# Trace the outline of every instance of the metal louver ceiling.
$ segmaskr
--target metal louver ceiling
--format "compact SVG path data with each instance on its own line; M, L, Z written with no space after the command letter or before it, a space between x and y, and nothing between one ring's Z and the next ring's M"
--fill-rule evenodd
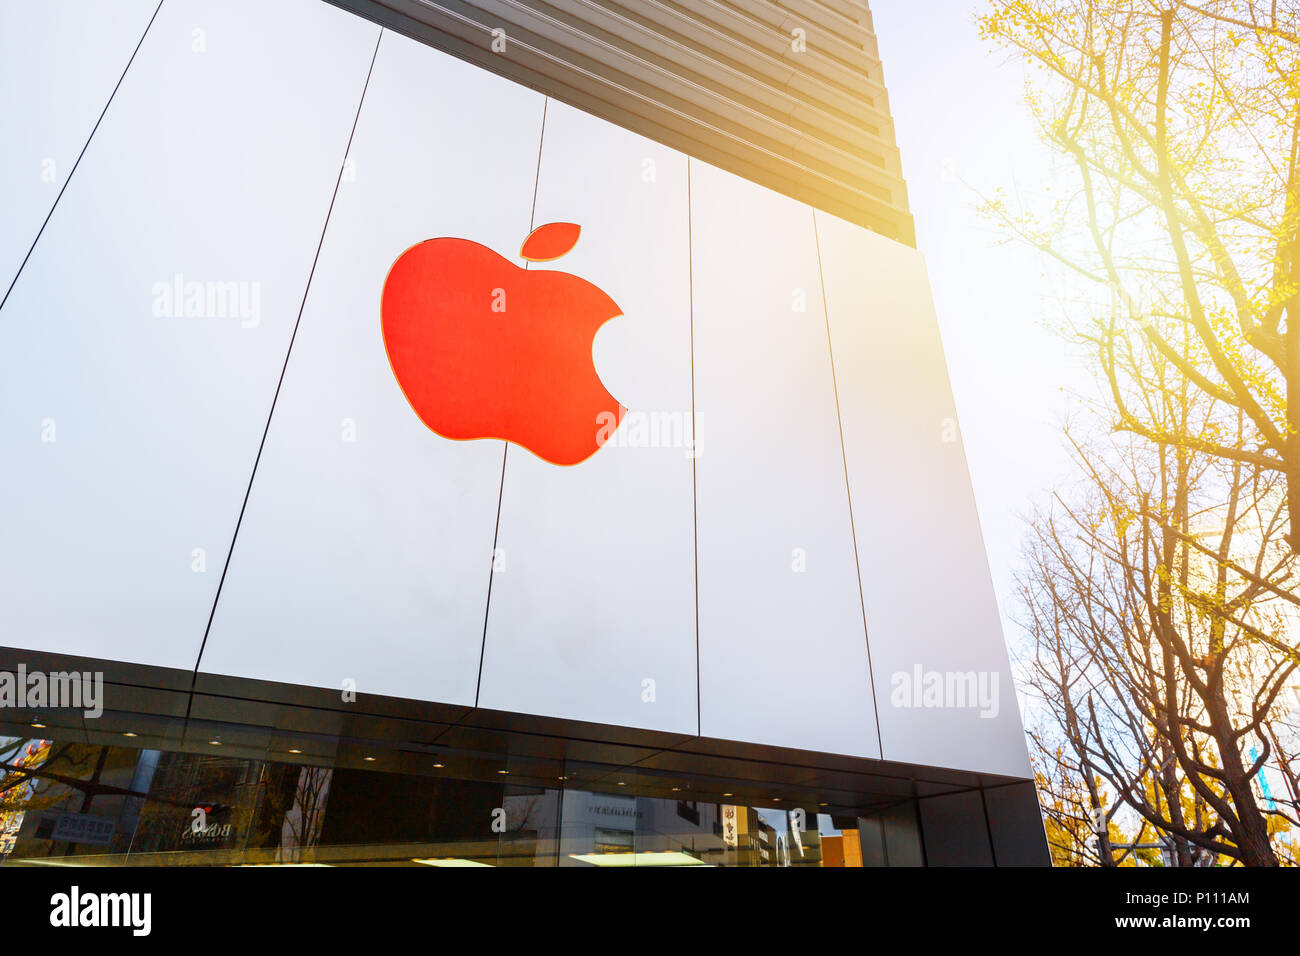
M733 3L715 0L329 0L367 18L696 157L912 246L914 235L867 0L745 0ZM505 31L505 51L492 50L493 30ZM802 30L803 50L796 49L795 31Z

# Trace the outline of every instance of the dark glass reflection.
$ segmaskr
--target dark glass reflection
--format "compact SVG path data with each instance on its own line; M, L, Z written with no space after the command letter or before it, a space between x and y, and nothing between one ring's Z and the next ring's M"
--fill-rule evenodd
M328 865L652 867L657 866L779 866L850 867L919 864L921 848L914 806L908 801L867 816L831 816L814 807L751 806L690 799L686 782L669 797L639 794L610 778L604 786L558 772L551 786L537 780L550 769L533 767L514 775L495 761L465 759L464 766L479 769L478 779L456 776L454 767L438 763L422 776L352 767L316 767L215 753L167 752L12 738L0 740L0 857L6 865L85 862L131 865Z

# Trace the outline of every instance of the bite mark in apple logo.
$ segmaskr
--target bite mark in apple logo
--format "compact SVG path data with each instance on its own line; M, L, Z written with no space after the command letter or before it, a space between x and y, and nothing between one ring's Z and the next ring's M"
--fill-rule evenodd
M380 301L383 342L395 377L415 414L434 432L451 440L504 439L555 465L575 465L591 457L614 429L597 427L600 421L620 423L627 410L606 390L595 370L592 348L596 333L606 321L623 314L615 302L593 283L564 272L521 268L483 245L461 238L438 238L422 241L401 254L388 272ZM579 225L555 222L538 227L524 240L519 257L532 262L553 261L570 251L579 239Z

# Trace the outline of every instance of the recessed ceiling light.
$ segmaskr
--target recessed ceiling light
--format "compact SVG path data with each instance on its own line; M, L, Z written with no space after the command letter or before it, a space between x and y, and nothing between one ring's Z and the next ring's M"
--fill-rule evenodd
M626 785L624 781L618 781L617 784L619 786L624 786Z
M435 768L443 768L445 764L439 763L434 763L433 766Z
M672 792L678 792L682 789L679 787L673 787L671 788Z
M818 804L820 808L821 807L825 807L830 805L829 804L825 802L823 802Z
M135 732L123 732L123 736L130 738L138 737Z
M507 775L511 772L507 769L501 769L496 772L501 775Z
M291 754L300 754L303 752L299 749L294 748L287 751Z
M732 793L728 792L723 794L724 797L731 797L735 795Z
M212 739L207 742L211 745L216 746L221 746L221 741L218 739Z
M30 726L34 727L32 728L42 729L46 727L46 724L42 723L38 721L33 721Z
M372 756L366 756L362 759L369 762L372 762L376 760L376 758Z

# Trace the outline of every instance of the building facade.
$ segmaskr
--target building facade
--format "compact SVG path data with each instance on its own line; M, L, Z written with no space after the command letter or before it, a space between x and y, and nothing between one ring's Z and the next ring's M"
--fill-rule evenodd
M0 572L0 728L13 739L4 764L30 782L6 813L10 862L57 856L98 863L521 865L1034 865L1048 857L928 284L914 236L869 13L861 0L599 3L142 0L113 6L6 11L5 90L4 185L13 215L0 240L0 439L8 450Z

